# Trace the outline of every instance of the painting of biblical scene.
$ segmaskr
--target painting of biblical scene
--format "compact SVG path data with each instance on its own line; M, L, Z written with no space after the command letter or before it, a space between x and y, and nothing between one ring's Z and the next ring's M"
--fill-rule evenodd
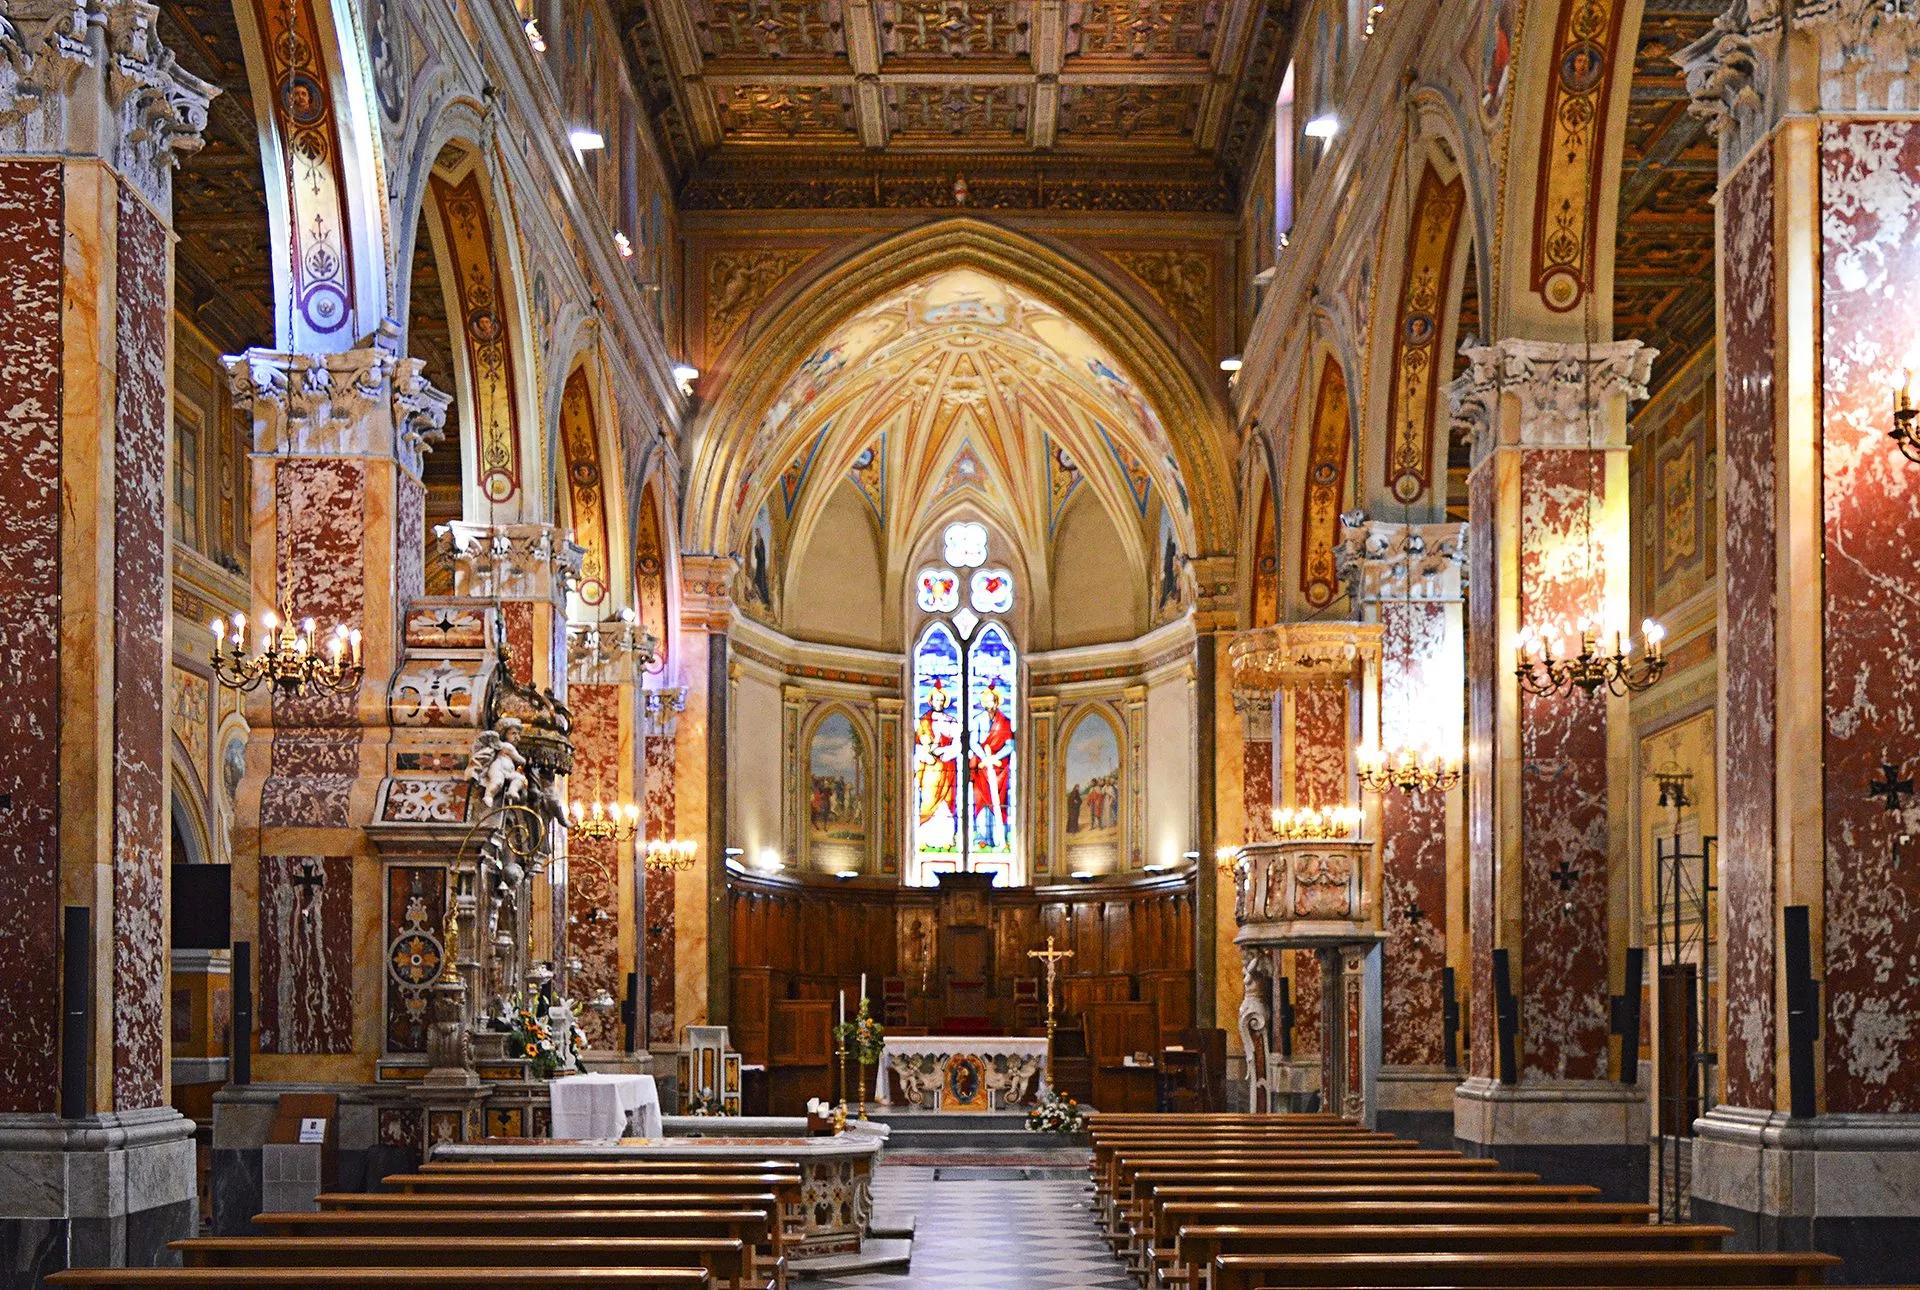
M914 725L912 761L915 813L915 848L920 855L955 855L960 851L958 762L962 736L960 708L960 651L957 639L944 623L935 623L923 635L914 655Z
M1158 539L1156 545L1157 557L1154 575L1154 621L1157 626L1178 616L1182 608L1182 564L1177 540L1170 515L1163 506L1160 515Z
M973 641L967 662L968 692L969 787L966 804L971 830L971 856L1008 857L1013 854L1016 753L1017 658L1009 635L998 622L989 622Z
M868 838L868 777L865 747L849 713L837 710L829 713L814 727L808 754L807 808L810 842L864 854Z
M749 534L741 572L745 605L750 609L758 609L770 616L774 606L772 589L774 544L771 517L764 505L756 515Z
M1062 817L1067 847L1095 844L1118 848L1122 807L1121 755L1118 731L1104 714L1094 710L1081 718L1071 730L1062 759Z

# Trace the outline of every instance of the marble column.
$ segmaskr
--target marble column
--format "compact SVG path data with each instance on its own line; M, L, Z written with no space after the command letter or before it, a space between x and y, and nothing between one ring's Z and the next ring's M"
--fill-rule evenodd
M1383 1029L1377 1103L1379 1125L1433 1144L1451 1144L1456 1070L1444 1061L1443 982L1450 943L1461 936L1448 897L1451 871L1464 860L1461 788L1437 791L1389 790L1379 796L1378 831L1382 867ZM1467 550L1463 523L1393 523L1355 514L1346 517L1335 559L1361 618L1382 625L1378 745L1385 750L1419 747L1459 764L1464 755L1465 634L1462 565Z
M646 1050L676 1042L676 905L679 876L675 871L642 872L643 968L645 1009L641 1016L638 1046ZM680 716L686 710L687 692L680 686L649 688L642 695L645 735L643 771L645 820L648 837L672 840L681 837L678 827L676 733Z
M168 1262L167 1240L192 1232L195 1190L192 1124L169 1106L167 728L169 526L167 516L172 284L171 175L178 154L198 149L213 88L180 69L157 38L157 8L140 0L103 0L86 6L10 8L0 49L0 429L7 467L0 531L0 633L10 685L0 725L0 876L8 893L0 919L0 998L11 1026L0 1077L0 1282L28 1285L65 1266ZM84 964L90 985L85 1043L62 1054L61 975L68 960ZM89 911L88 939L64 943L63 907Z
M1911 305L1920 280L1920 136L1911 69L1920 41L1920 20L1907 8L1802 3L1734 7L1705 38L1680 53L1697 113L1720 140L1721 518L1721 957L1725 1015L1718 1104L1695 1124L1691 1203L1695 1218L1732 1224L1740 1244L1763 1248L1815 1247L1843 1255L1849 1282L1912 1275L1911 1235L1920 1212L1920 971L1920 866L1911 796L1897 812L1868 794L1884 763L1916 771L1914 700L1920 662L1911 645L1920 593L1920 469L1889 440L1894 384L1920 357ZM1791 1015L1806 993L1789 948L1789 926L1805 920L1816 990L1803 1045Z
M648 656L627 647L638 642L616 623L571 627L567 698L573 721L574 762L566 790L574 802L637 806L634 838L589 839L577 833L569 835L566 888L567 944L563 962L566 992L580 1008L592 1068L601 1069L627 1051L620 1006L644 936L640 853L651 833L644 800L645 749L639 691ZM645 1052L644 1015L637 1023L635 1047Z
M1472 1057L1469 1076L1454 1094L1455 1136L1464 1148L1550 1177L1596 1183L1614 1198L1643 1198L1647 1191L1649 1117L1645 1091L1615 1081L1610 1052L1611 997L1621 991L1629 922L1627 797L1631 767L1625 700L1572 687L1544 697L1523 693L1514 675L1519 634L1535 628L1557 632L1564 649L1584 619L1625 628L1628 586L1626 408L1644 393L1654 352L1633 340L1586 346L1510 339L1468 351L1471 367L1451 388L1456 413L1472 427L1469 703L1468 828ZM1511 976L1511 1025L1497 1024L1496 963L1504 958ZM1512 1036L1513 1068L1498 1060L1503 1032Z
M681 554L681 632L676 638L685 709L675 726L675 806L680 835L698 844L694 865L674 879L674 1011L679 1026L726 1023L730 980L729 926L726 895L727 791L729 760L729 630L733 619L730 589L736 563L729 555Z

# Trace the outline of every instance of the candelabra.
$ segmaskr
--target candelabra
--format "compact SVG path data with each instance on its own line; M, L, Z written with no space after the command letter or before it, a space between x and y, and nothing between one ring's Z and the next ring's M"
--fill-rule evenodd
M1562 655L1554 638L1537 629L1521 636L1515 673L1523 689L1534 695L1550 695L1576 686L1590 695L1603 688L1616 696L1646 690L1661 677L1667 662L1662 650L1665 630L1655 619L1643 621L1644 657L1636 662L1630 658L1631 647L1623 633L1616 632L1612 653L1606 652L1592 623L1581 624L1579 653L1570 658Z
M1907 370L1902 372L1900 381L1895 390L1895 404L1892 429L1889 433L1889 437L1909 461L1920 463L1920 438L1916 438L1915 424L1920 414L1914 403L1914 371Z
M693 865L697 848L693 841L685 839L660 839L649 840L643 850L643 864L647 870L655 872L678 872L687 870Z
M1351 838L1361 824L1362 814L1357 808L1346 806L1331 807L1274 808L1271 813L1271 824L1277 840L1343 840Z
M1363 790L1379 793L1397 789L1408 793L1446 792L1458 784L1462 773L1458 762L1437 752L1402 745L1391 752L1377 747L1356 749L1357 776Z
M585 840L624 842L635 836L639 828L640 809L634 802L610 803L596 801L590 806L576 800L570 807L569 829L572 834Z
M1230 877L1235 875L1241 861L1241 848L1224 845L1216 848L1215 855L1216 866L1219 873Z
M250 653L246 647L247 619L242 613L232 616L228 641L229 623L218 617L211 622L213 641L209 662L221 684L247 693L266 683L279 692L290 695L308 692L350 693L357 689L363 677L361 631L340 624L328 635L324 651L318 647L317 627L311 617L296 622L283 603L279 610L262 613L254 630L256 648Z

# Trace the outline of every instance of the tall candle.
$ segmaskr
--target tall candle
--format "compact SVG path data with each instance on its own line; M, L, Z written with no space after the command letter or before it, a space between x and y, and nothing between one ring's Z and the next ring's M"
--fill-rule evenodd
M846 1021L846 998L844 988L838 991L839 1005L839 1021L843 1026Z
M867 997L867 974L863 972L860 979L860 988L859 999L864 1002Z

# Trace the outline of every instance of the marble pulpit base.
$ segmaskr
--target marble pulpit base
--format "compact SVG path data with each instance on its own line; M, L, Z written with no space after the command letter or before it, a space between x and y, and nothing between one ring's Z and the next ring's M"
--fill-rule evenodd
M195 1234L197 1201L193 1122L169 1106L65 1121L49 1114L0 1114L0 1285L32 1285L64 1267L153 1266L179 1262L167 1243Z

